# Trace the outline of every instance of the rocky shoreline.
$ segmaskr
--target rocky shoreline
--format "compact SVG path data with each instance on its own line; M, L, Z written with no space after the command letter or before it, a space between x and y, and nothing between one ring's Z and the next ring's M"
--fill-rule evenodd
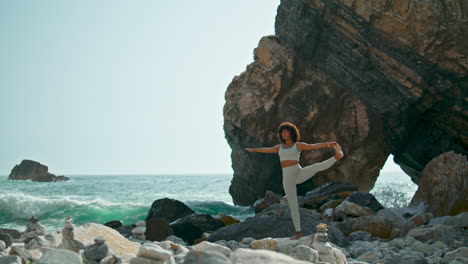
M47 233L37 218L31 218L24 232L10 229L0 229L0 263L71 263L129 263L133 264L148 263L178 263L348 263L358 264L371 263L448 263L453 264L468 263L468 212L452 216L432 217L431 213L405 211L402 215L391 209L380 208L378 202L366 193L353 192L334 209L334 215L330 218L325 209L300 208L304 237L298 240L288 239L293 232L286 199L268 191L264 199L257 201L256 206L265 208L256 210L256 215L241 221L226 215L213 216L194 212L179 200L161 199L154 202L148 213L146 221L137 221L136 225L122 226L120 221L114 221L104 224L91 223L76 227L71 218L64 219L64 228L60 231ZM301 197L302 205L310 207L312 194L308 198ZM329 193L331 197L341 192Z

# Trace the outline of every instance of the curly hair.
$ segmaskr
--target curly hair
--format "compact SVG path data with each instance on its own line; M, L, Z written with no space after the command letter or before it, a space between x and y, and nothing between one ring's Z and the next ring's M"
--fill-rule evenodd
M283 130L287 130L289 131L291 135L291 139L295 142L299 142L297 141L300 140L300 134L299 130L293 123L289 122L284 122L279 125L277 133L279 141L284 144L285 142L286 141L282 138L281 134Z

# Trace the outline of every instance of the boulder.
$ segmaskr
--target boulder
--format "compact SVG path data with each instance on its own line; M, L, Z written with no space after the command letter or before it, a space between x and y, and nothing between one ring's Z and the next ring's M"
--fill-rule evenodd
M62 249L48 249L39 260L36 264L61 264L65 263L70 264L81 264L83 263L81 257L77 254L71 251Z
M343 222L339 222L335 225L344 233L342 234L348 235L353 232L358 231L366 231L372 234L372 236L383 238L388 238L390 235L392 227L390 221L382 217L378 216L365 216L357 218L348 218Z
M5 257L0 256L0 264L21 264L23 263L20 257L16 256L3 256Z
M173 234L173 232L172 228L166 220L165 218L152 218L146 222L146 229L145 236L147 240L154 241L163 241L169 236Z
M255 264L259 263L280 264L311 264L307 261L298 260L286 255L276 252L268 250L259 249L253 250L255 249L238 249L232 254L230 258L233 263L244 264Z
M203 232L214 231L224 226L224 224L219 220L212 217L211 215L207 214L194 213L179 219L171 223L170 227L171 226L173 230L173 234L181 238L188 243L193 244L195 240L202 236Z
M91 223L75 228L74 233L75 240L81 241L86 247L95 243L95 237L103 237L105 241L109 248L109 252L116 255L121 256L126 254L135 255L138 251L140 247L140 243L130 241L124 237L117 231L109 227L99 224Z
M8 233L0 233L0 240L4 242L7 248L11 246L13 242L13 240L12 236Z
M468 204L466 198L468 195L468 163L467 156L450 151L442 154L431 160L425 167L421 175L421 181L416 192L411 201L410 206L416 206L423 205L426 212L432 213L434 216L455 215L468 211Z
M335 200L339 199L340 200L344 199L348 196L359 189L355 186L346 182L329 182L312 190L307 193L304 198L304 207L312 209L319 209L323 205L331 200Z
M57 176L48 172L48 167L39 163L35 161L29 160L23 160L19 165L15 165L10 174L7 180L28 180L42 182L68 181L70 178L63 176Z
M374 212L376 213L380 210L384 209L384 208L376 199L371 193L355 192L346 198L347 201L360 205L362 207L366 207L370 209Z
M372 234L366 231L357 231L353 232L348 235L348 239L350 242L357 241L371 241L372 239Z
M276 204L253 217L245 219L243 222L218 229L209 237L209 241L213 242L219 240L233 240L240 241L244 238L249 237L256 239L260 239L270 237L291 237L295 232L290 215L289 208L287 205L281 204ZM299 208L301 221L301 228L304 235L309 235L316 232L316 226L322 222L320 214L317 211ZM329 235L330 241L340 246L347 244L346 239L340 231L334 226L329 226Z
M335 217L337 219L345 219L349 217L371 216L376 214L375 213L375 212L370 209L366 207L361 206L355 203L351 202L347 200L344 200L341 204L336 207L334 211Z
M10 234L13 239L19 239L21 237L21 233L18 230L14 229L0 228L0 234L5 233L6 233Z
M232 250L224 246L217 244L211 243L207 241L204 241L200 243L194 246L193 245L193 250L202 251L215 251L220 253L228 257L232 254Z
M461 247L459 248L448 252L444 255L443 260L443 261L448 262L456 260L458 258L463 258L468 259L468 247Z
M165 218L168 223L172 222L178 219L191 214L195 212L183 203L174 199L164 198L154 201L149 210L146 217L146 222L153 218Z
M462 229L451 226L437 224L432 226L423 226L415 228L408 232L407 237L411 237L418 240L422 242L435 241L441 241L448 245L453 245L454 241L459 240L465 240L464 235Z
M280 194L277 194L273 192L268 190L265 194L265 197L256 201L253 205L254 210L255 214L259 213L265 209L276 203L279 203L281 199L282 198Z
M307 246L301 245L297 245L299 246L294 247L290 255L288 255L292 257L299 260L302 260L314 263L319 261L319 253L315 250L314 249Z
M224 254L214 251L201 251L193 250L186 254L183 264L231 264L232 262Z
M455 227L461 227L465 228L468 227L468 212L464 212L454 216L447 216L437 217L430 220L429 225L441 224L454 226Z

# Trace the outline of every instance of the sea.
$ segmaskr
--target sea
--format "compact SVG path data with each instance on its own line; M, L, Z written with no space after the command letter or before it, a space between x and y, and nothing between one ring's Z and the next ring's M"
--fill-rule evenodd
M0 176L0 228L10 228L24 231L28 219L34 216L50 231L60 230L63 226L63 221L66 216L71 216L77 226L88 223L105 223L112 220L121 220L124 225L134 224L138 220L144 220L151 205L156 199L167 198L175 199L183 202L196 212L214 215L222 213L243 219L254 215L253 208L234 205L228 190L233 174L200 174L198 175L66 175L72 180L65 182L49 182L9 181L7 176ZM403 172L382 172L371 192L384 207L391 208L405 208L418 188Z

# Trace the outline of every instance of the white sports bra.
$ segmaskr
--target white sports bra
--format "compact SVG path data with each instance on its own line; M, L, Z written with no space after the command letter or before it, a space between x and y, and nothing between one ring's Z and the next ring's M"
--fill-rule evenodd
M288 148L283 148L282 143L280 146L279 152L278 152L280 159L280 161L288 160L292 160L299 161L300 155L300 151L298 151L296 147L297 141L292 147Z

